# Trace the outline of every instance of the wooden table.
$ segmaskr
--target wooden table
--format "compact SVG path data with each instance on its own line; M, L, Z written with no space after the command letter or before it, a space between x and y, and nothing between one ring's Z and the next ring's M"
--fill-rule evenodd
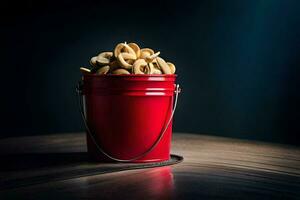
M85 135L81 133L68 133L39 136L34 136L0 139L1 165L0 178L3 187L0 191L0 199L18 198L23 199L300 199L300 147L266 143L192 134L186 134L180 133L174 134L172 152L184 156L184 162L175 165L155 168L122 171L70 178L63 180L52 180L37 184L27 184L20 185L20 182L7 182L9 187L5 187L5 181L21 178L25 180L29 177L42 175L47 178L47 173L62 174L69 169L79 169L83 167L89 167L89 163L81 163L86 155Z

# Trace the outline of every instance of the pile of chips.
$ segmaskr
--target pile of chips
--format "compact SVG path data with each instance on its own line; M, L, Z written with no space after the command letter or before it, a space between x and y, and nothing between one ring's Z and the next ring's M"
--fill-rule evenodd
M160 53L159 51L155 53L152 49L148 48L141 48L135 43L119 43L115 48L113 52L103 52L96 56L92 57L90 61L91 69L85 67L81 67L80 70L83 74L96 74L100 75L109 74L174 74L176 69L174 64L167 62L163 59L159 57Z

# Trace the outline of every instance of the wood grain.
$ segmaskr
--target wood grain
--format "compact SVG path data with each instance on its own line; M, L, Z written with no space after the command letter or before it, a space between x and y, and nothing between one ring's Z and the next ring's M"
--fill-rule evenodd
M46 183L8 189L1 189L0 194L0 199L18 198L23 199L300 199L300 147L266 143L192 134L174 134L172 152L184 156L184 162L173 166L125 171L88 176L57 181L50 181ZM81 168L86 155L85 136L81 133L71 134L67 133L42 136L34 136L15 138L8 138L0 140L0 156L7 162L11 157L11 162L1 163L0 182L13 178L22 177L30 177L35 175L53 173L62 173L69 168ZM92 163L83 163L87 166Z

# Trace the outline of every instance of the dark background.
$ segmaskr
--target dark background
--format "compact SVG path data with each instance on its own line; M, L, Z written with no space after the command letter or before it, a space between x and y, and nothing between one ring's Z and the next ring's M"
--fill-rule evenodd
M9 1L1 4L1 50L2 64L1 68L2 104L1 137L62 132L78 132L84 130L77 108L75 92L75 85L80 76L79 67L88 64L89 58L102 51L111 50L119 42L135 42L144 47L150 47L162 52L162 57L176 64L179 82L183 89L175 119L174 130L182 132L192 132L293 144L300 144L297 138L300 131L299 100L299 65L300 19L299 15L300 1L286 0L251 0L219 1L215 0L185 1L129 1L26 1Z

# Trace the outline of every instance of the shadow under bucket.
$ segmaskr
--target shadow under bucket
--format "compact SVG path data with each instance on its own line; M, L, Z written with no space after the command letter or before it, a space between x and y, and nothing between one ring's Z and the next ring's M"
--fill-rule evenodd
M78 88L80 95L80 105L87 132L87 142L88 152L91 157L97 161L144 162L158 162L165 161L170 159L170 151L172 132L172 119L176 106L179 90L179 86L175 84L176 75L94 75L90 74L84 76L82 81ZM175 105L173 108L174 97L175 93Z

